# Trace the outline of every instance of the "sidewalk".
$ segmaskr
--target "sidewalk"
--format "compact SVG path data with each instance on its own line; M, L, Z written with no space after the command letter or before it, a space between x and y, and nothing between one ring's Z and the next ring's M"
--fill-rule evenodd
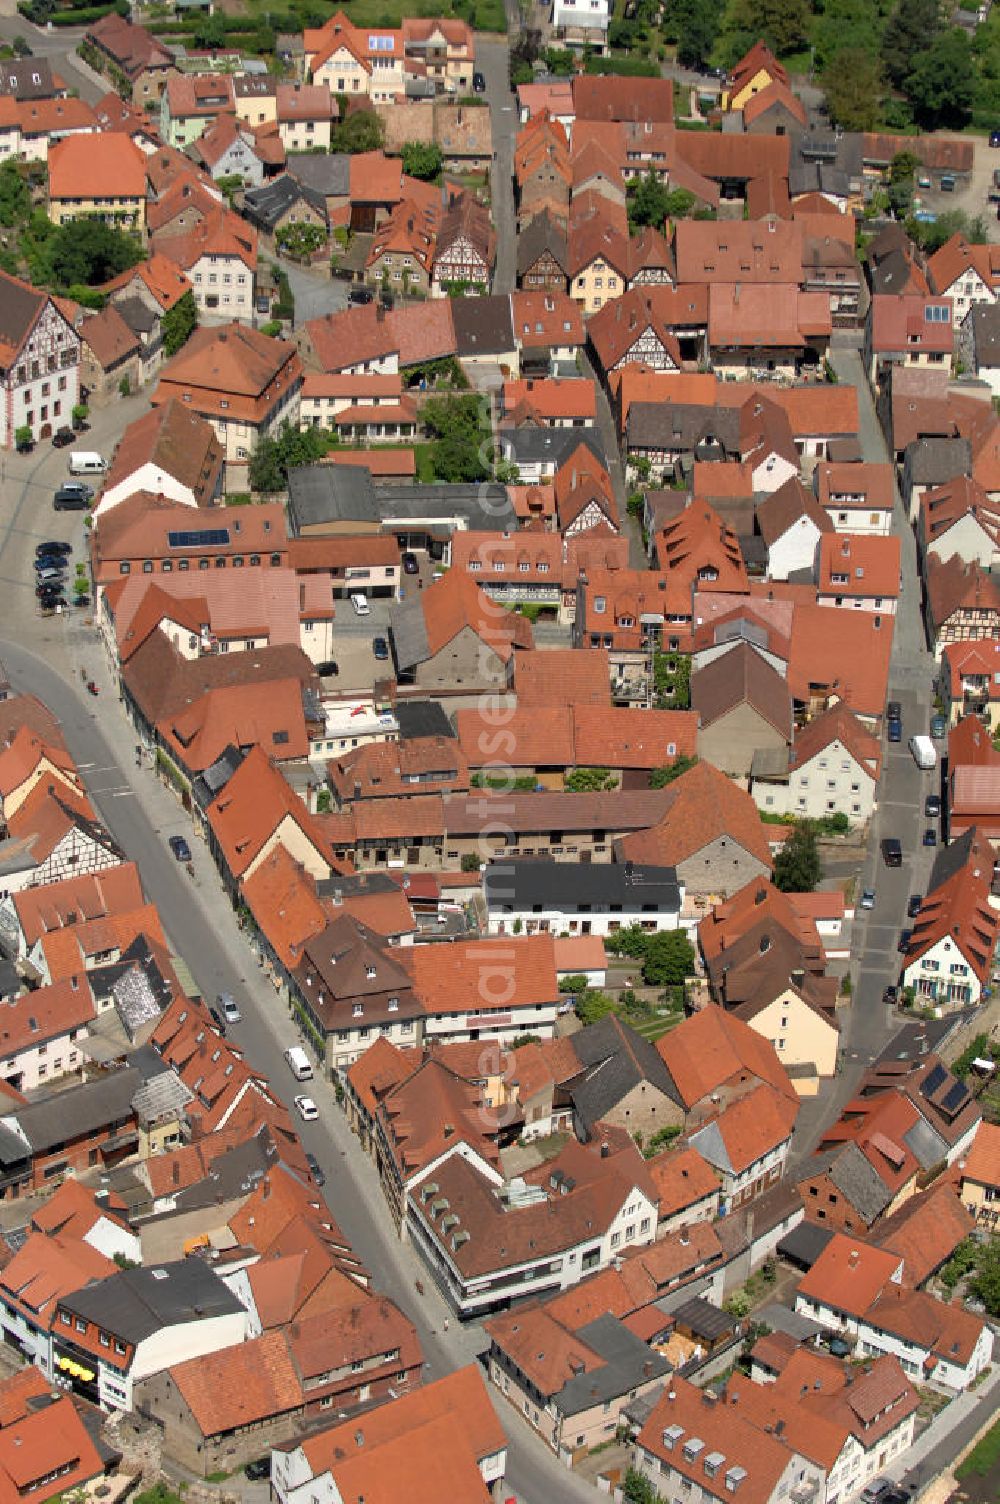
M917 1440L887 1471L897 1481L907 1480L909 1484L916 1484L915 1498L948 1470L981 1429L996 1418L1000 1388L1000 1365L994 1364L988 1377L976 1389L959 1394L940 1412Z

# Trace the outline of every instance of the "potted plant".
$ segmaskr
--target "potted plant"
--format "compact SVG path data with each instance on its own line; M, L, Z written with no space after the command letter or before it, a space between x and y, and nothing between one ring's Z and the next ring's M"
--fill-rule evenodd
M76 431L80 431L85 427L89 414L89 409L85 403L77 403L72 410L72 426Z
M33 447L33 437L31 427L27 425L21 425L15 431L15 445L18 453L24 453L30 452Z

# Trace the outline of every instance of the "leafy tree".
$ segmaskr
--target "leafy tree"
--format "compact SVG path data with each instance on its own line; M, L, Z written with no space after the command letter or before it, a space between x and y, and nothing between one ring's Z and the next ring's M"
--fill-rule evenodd
M574 995L581 993L587 989L588 984L585 976L581 974L575 974L563 978L559 988L560 992L565 994Z
M408 175L424 181L430 181L436 178L442 169L443 159L441 148L436 143L407 142L403 147L402 152L403 171Z
M874 129L878 122L884 84L882 72L878 59L862 48L851 47L837 52L823 71L821 79L830 118L847 130L862 131Z
M448 483L471 482L489 479L489 472L483 457L489 449L490 429L488 409L482 397L470 394L461 396L435 396L428 399L423 410L424 423L431 437L430 456L435 478Z
M584 1025L594 1024L615 1011L614 1004L610 996L597 988L588 988L578 996L576 1004L576 1014Z
M887 23L882 41L881 56L888 76L893 85L902 86L910 73L917 55L926 50L942 29L940 0L899 0L899 5Z
M919 165L919 160L913 153L904 151L897 154L890 165L889 174L889 201L893 212L898 219L905 219L911 210L914 193L916 171Z
M904 88L919 122L931 129L964 126L971 117L976 88L976 74L969 40L965 32L957 28L950 28L936 37L931 46L917 54L905 79Z
M212 49L218 49L226 47L227 37L225 17L221 14L199 16L192 31L192 38L195 46L199 48Z
M16 160L7 160L0 168L0 225L11 227L27 220L31 211L31 198L30 191Z
M266 437L260 442L249 463L248 477L252 491L275 492L285 489L289 469L315 462L323 457L333 445L333 438L322 429L310 428L300 431L286 423L277 437Z
M197 308L193 292L190 288L164 315L161 325L164 343L164 351L168 358L175 354L186 342L197 326Z
M692 756L682 755L672 764L654 768L650 774L649 785L650 789L660 789L668 785L696 765L698 761L697 755Z
M657 1504L658 1496L653 1484L642 1472L630 1466L626 1473L623 1485L623 1498L624 1504Z
M564 782L566 790L574 792L606 791L615 787L615 781L608 769L592 767L577 767L566 775Z
M381 149L384 144L384 127L381 118L371 109L362 108L349 113L333 132L331 149L335 152L357 154Z
M800 824L795 827L775 860L774 875L775 884L782 892L810 892L815 889L821 877L821 864L814 830L810 824Z
M84 218L57 227L45 238L44 257L50 280L63 288L77 283L92 286L102 284L142 260L142 248L137 239L111 228L98 219Z
M292 257L306 258L310 256L326 242L326 231L319 225L304 222L285 225L278 229L275 238L279 247Z
M996 1316L1000 1313L1000 1238L993 1236L988 1244L979 1252L976 1273L971 1282L972 1293L983 1302L989 1315Z
M638 924L630 924L610 933L605 940L605 949L614 954L624 955L632 959L643 959L646 954L648 935Z
M810 12L807 0L736 0L731 7L728 24L732 31L755 39L762 38L779 57L800 49L807 43Z
M685 932L679 929L672 931L662 931L649 935L643 965L643 977L648 986L672 986L681 984L694 973L695 956L693 947Z
M718 35L721 10L710 0L672 0L667 9L666 25L676 39L678 60L683 66L697 67L707 62Z
M926 253L932 254L956 234L961 234L969 243L986 244L989 238L985 223L981 216L970 219L964 211L955 209L939 214L934 222L927 223L911 218L907 220L906 228L909 235Z

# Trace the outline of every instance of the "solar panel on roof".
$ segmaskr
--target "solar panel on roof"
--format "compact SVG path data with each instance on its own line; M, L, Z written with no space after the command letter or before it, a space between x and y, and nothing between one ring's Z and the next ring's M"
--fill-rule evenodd
M188 531L172 531L168 533L168 543L170 547L179 548L196 548L228 545L230 541L230 534L228 528L216 528Z
M957 1082L951 1088L943 1100L943 1105L945 1109L951 1111L957 1109L969 1094L967 1087L962 1082Z
M936 1064L932 1069L921 1088L921 1093L926 1096L932 1095L944 1081L947 1073L941 1064Z

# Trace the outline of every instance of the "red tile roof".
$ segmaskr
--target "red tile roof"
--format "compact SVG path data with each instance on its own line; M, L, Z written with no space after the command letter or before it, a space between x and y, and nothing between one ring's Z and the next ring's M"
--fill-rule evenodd
M657 1049L689 1109L723 1088L757 1080L766 1084L790 1103L797 1102L797 1094L771 1042L723 1008L712 1003L689 1017L677 1028L662 1036L657 1043Z

